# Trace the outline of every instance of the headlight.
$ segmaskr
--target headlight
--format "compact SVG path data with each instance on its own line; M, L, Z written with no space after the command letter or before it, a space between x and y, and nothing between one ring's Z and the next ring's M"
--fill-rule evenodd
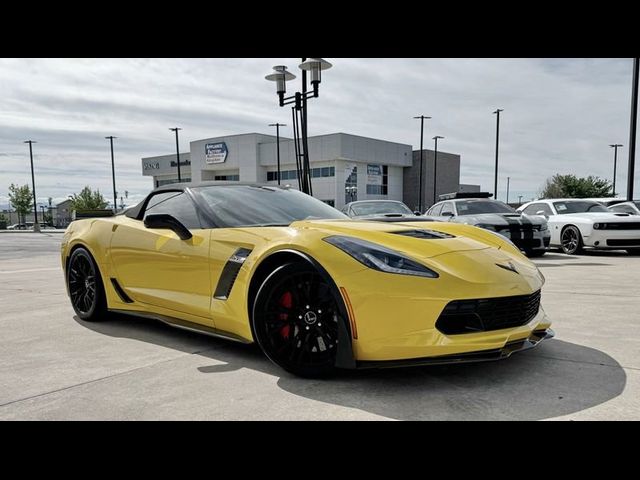
M324 240L345 252L366 266L373 269L384 272L432 278L439 278L438 274L421 264L397 252L377 244L351 237L339 236L332 236L324 238Z
M495 226L487 224L476 224L475 226L494 232L496 232L496 230Z
M595 228L593 229L604 229L606 225L606 224L595 223L593 227Z

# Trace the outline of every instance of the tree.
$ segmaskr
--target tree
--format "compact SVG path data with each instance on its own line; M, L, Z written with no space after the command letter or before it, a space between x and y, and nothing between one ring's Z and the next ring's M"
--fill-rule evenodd
M22 220L22 223L26 223L25 218L28 213L31 213L33 205L33 197L32 192L28 185L19 186L12 184L9 187L9 199L11 205Z
M0 229L6 229L8 221L4 214L0 213Z
M540 198L589 198L612 197L613 195L611 182L594 176L582 177L577 177L572 174L563 175L557 174L552 177L547 179L540 195Z
M108 203L102 194L98 190L94 191L88 186L85 186L79 194L73 194L71 200L73 210L90 210L105 209Z

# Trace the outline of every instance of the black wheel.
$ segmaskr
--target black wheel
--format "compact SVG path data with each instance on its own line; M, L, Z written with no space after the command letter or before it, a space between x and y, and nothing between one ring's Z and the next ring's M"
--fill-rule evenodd
M547 251L539 249L537 250L528 249L526 250L525 251L525 255L530 258L543 256L546 252Z
M334 371L338 339L338 322L342 320L341 313L342 300L335 297L331 287L313 267L304 263L290 263L279 267L268 276L258 291L252 315L252 326L255 339L269 359L286 370L299 376L312 377L326 376Z
M563 252L570 255L577 254L581 253L583 249L583 243L580 231L577 227L571 225L564 228L561 234L561 247Z
M629 248L631 249L626 249L627 253L631 255L640 255L640 248Z
M107 311L106 300L101 277L96 264L89 252L83 248L78 248L72 253L69 263L67 273L67 281L68 289L72 305L76 313L82 320L93 321L101 320L105 315Z

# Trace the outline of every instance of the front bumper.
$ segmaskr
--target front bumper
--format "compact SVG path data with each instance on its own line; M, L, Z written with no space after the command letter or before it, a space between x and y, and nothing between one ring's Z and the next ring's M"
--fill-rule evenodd
M548 250L551 237L550 231L548 229L543 231L536 230L526 231L528 232L518 231L512 232L508 230L500 230L498 233L509 239L521 250L530 250L537 251Z
M640 248L640 230L597 230L593 229L591 235L583 237L584 245L588 247L607 249Z
M555 336L555 332L548 327L547 329L534 331L527 338L507 343L503 348L456 354L397 360L371 361L360 361L356 362L356 368L360 369L375 368L388 368L412 366L434 365L467 363L498 360L506 358L517 352L528 350L535 347L544 340L550 339Z

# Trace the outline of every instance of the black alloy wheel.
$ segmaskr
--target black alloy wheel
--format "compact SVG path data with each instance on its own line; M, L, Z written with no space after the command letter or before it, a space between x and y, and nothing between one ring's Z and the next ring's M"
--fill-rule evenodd
M269 359L286 370L296 375L308 377L321 377L334 372L338 340L338 322L343 321L341 312L342 300L336 298L331 287L313 267L304 263L289 263L278 268L268 276L258 291L252 317L252 325L254 336Z
M78 248L73 252L69 261L67 272L67 282L70 299L75 312L83 320L93 321L101 319L106 312L106 300L100 274L94 260L86 249L82 248Z
M583 249L583 243L582 238L580 232L578 228L572 225L565 227L561 234L561 245L562 251L566 254L572 255L581 253Z

